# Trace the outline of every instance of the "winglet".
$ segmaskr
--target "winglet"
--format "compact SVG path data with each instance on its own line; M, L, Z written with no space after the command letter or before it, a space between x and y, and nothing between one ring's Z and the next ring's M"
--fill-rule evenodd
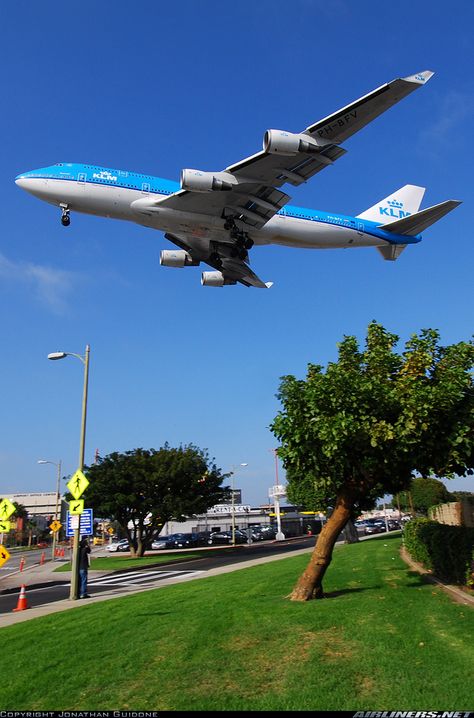
M268 287L268 289L272 287L273 286L273 282L266 282L265 285L267 289Z
M434 74L432 71L426 70L407 77L403 78L405 81L414 83L422 85L426 83Z

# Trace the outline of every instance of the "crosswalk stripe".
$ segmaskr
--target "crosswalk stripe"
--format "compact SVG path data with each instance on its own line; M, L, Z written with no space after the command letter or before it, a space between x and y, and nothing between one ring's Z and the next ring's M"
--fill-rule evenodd
M88 582L90 586L123 585L138 585L141 583L155 581L171 577L184 578L189 577L203 573L203 571L175 571L145 572L138 574L124 574L104 576L93 579Z
M121 576L116 576L104 577L100 579L96 579L88 582L88 585L102 585L120 583L135 584L141 582L153 580L166 577L176 574L180 572L170 571L172 572L162 572L158 574L138 575L133 577Z

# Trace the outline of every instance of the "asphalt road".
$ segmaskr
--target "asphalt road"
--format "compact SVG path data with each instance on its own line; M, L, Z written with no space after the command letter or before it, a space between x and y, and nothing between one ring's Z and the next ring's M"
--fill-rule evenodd
M209 551L207 556L166 564L115 571L102 576L95 576L93 572L89 572L88 591L90 595L112 591L115 596L125 595L143 586L151 587L158 586L164 579L185 580L212 569L262 557L288 553L314 545L315 537L306 536L292 541L256 543L249 547L240 547L217 553ZM58 574L58 583L27 589L28 606L33 607L69 598L70 581L61 579L61 574ZM18 588L12 592L0 595L0 614L10 612L16 607L18 599Z
M46 559L49 559L51 555L51 547L41 549L34 549L26 551L15 551L11 549L6 549L9 551L11 558L4 565L0 567L0 578L7 576L19 570L21 558L24 558L26 567L34 564L38 564L41 558L41 555L44 551Z

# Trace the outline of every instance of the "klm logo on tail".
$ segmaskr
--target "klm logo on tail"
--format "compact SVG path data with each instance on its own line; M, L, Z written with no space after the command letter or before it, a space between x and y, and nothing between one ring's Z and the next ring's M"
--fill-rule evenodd
M403 203L396 200L389 200L387 203L388 207L379 206L379 211L380 215L391 217L395 219L400 219L405 217L410 216L411 213L403 210Z

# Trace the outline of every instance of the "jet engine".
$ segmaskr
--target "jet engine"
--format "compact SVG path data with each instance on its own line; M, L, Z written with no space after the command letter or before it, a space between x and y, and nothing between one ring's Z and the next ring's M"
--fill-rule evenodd
M160 253L160 265L168 267L174 267L181 268L185 266L198 266L201 262L193 260L193 259L189 253L184 250L162 250Z
M231 175L225 172L219 172L215 173L209 172L204 172L193 169L183 169L180 178L181 189L196 192L229 191L232 190L233 185L237 184L237 180Z
M221 287L225 285L232 284L236 284L236 281L225 279L223 275L220 271L207 271L202 273L201 280L202 286L206 286Z
M271 129L265 132L263 143L263 148L265 152L272 154L277 154L287 156L295 156L301 153L318 153L329 142L318 140L306 134L295 134L280 130Z

